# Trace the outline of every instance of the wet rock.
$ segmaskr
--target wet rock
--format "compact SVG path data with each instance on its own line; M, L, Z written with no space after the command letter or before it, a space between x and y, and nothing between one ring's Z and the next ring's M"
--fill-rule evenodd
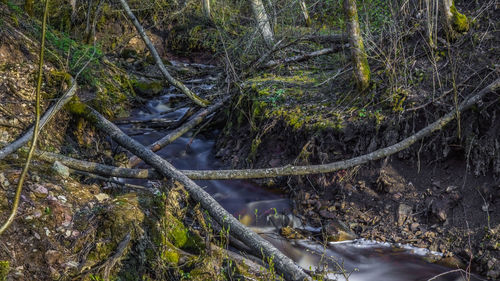
M69 168L58 161L55 161L53 165L52 164L52 169L55 174L60 176L63 178L68 178L70 174L69 169Z
M326 235L326 240L329 241L333 242L349 240L353 240L357 238L356 234L344 223L340 221L336 220L331 220L324 226L323 227L323 231Z
M304 236L296 230L294 228L288 227L284 227L280 229L280 234L284 237L288 239L304 239Z
M401 203L398 208L397 214L398 224L400 226L402 226L411 215L412 211L412 207L408 205Z

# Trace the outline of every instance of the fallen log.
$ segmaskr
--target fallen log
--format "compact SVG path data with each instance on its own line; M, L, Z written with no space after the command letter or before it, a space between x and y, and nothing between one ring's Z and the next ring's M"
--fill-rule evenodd
M167 81L172 85L178 89L192 100L199 106L206 107L209 103L208 101L199 97L188 88L181 82L173 77L168 71L162 61L156 49L147 35L144 29L137 19L133 13L125 0L120 0L120 2L130 20L131 20L137 31L141 37L148 48L156 63L161 72Z
M333 53L338 52L347 47L348 46L342 45L332 47L323 49L309 53L304 54L275 60L271 60L268 62L260 66L260 68L271 68L275 67L279 65L284 65L303 61L316 57Z
M415 134L391 146L377 150L371 153L346 160L324 164L305 166L293 166L289 165L275 168L233 170L182 170L180 171L192 180L222 180L239 179L268 178L282 176L302 175L327 173L349 168L386 157L405 149L416 142L429 135L433 132L441 129L456 117L456 110L454 110L419 131ZM104 176L145 179L162 179L161 175L153 170L120 168L75 159L51 153L44 152L40 155L40 159L50 162L59 161L71 168L97 174ZM481 100L487 93L494 92L500 88L500 79L497 79L478 93L464 100L458 107L458 111L462 112Z
M87 107L85 117L98 128L109 135L113 140L140 158L146 163L153 167L164 176L175 180L182 183L192 198L202 206L209 214L213 218L231 234L243 242L249 247L262 254L263 259L267 261L272 260L278 272L283 275L285 279L294 281L313 280L301 268L267 241L242 224L230 214L214 199L204 190L185 175L179 171L168 162L125 134L117 127L93 109Z
M150 145L148 147L151 151L155 152L161 149L167 145L171 143L193 128L198 125L209 115L221 108L226 101L230 98L229 94L218 102L205 109L200 110L194 117L183 125L168 134L164 137ZM137 156L133 156L129 161L128 167L133 167L139 164L141 161Z
M75 93L77 88L77 84L75 79L71 78L71 85L70 87L57 102L46 111L40 120L40 124L39 129L41 130L52 118L65 104L71 100ZM34 128L32 125L23 135L13 142L0 149L0 161L6 157L17 150L28 142L31 138L34 132Z

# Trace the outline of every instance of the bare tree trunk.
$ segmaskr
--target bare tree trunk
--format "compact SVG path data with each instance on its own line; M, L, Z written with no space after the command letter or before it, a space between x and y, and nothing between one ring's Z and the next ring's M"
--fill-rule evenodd
M311 26L312 23L309 15L307 6L304 0L300 0L299 2L303 17L304 17L305 24L307 27Z
M344 0L344 11L346 20L348 40L349 41L353 65L355 79L359 90L362 91L368 88L370 81L370 69L368 64L367 57L364 47L363 41L358 20L358 16L356 4L356 0Z
M25 10L27 14L31 17L33 17L34 13L34 0L25 0L24 7Z
M439 1L441 0L425 0L426 10L426 22L427 28L426 26L427 31L428 43L431 48L434 49L437 47L437 29L438 25L437 23L438 19Z
M469 22L468 18L464 15L458 12L454 4L454 0L441 0L441 6L442 20L444 28L448 38L452 40L457 38L460 33L463 33L469 31Z
M222 226L229 231L229 233L239 239L256 252L261 253L265 261L272 261L278 272L282 274L286 280L297 281L312 280L301 268L267 241L251 230L242 224L233 216L229 213L213 198L203 189L185 175L179 171L167 161L129 137L113 124L93 109L89 108L86 113L86 118L93 123L96 127L105 132L116 142L140 158L155 169L164 176L180 182L186 189L189 193L192 199L200 203L202 207L208 212L210 216Z
M210 0L202 0L203 10L204 15L207 19L211 19L211 13Z
M270 23L262 0L250 0L252 8L257 25L257 27L262 35L264 40L268 47L272 47L274 44L274 35L270 25Z
M144 29L137 19L133 13L125 0L119 0L126 13L129 18L134 25L137 31L145 43L154 59L158 67L163 75L169 83L178 89L184 94L189 97L192 101L201 106L206 107L209 103L208 101L199 97L188 88L184 84L173 77L168 71L162 61L156 49L147 35Z

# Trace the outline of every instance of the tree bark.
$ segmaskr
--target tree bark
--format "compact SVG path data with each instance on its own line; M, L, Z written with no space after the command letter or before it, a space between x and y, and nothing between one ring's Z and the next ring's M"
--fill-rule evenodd
M251 248L262 254L265 260L272 259L275 266L278 272L284 275L285 279L295 281L311 279L303 270L266 240L261 237L242 224L228 212L204 190L182 173L177 170L168 162L126 135L118 128L99 114L95 110L88 108L86 118L98 128L108 134L115 141L139 157L145 162L154 168L165 177L174 179L184 185L190 196L204 208L210 215L213 218L233 235Z
M69 102L74 95L76 91L77 87L76 81L71 77L71 86L57 102L45 112L40 121L40 130L44 127L61 108L68 102ZM33 125L27 132L15 141L0 149L0 160L4 159L7 156L14 152L18 149L24 145L30 140L32 136L34 131Z
M203 10L204 15L207 19L211 19L211 9L210 0L202 0Z
M368 88L370 81L370 69L368 64L366 52L365 51L360 29L356 4L356 0L344 0L344 9L346 24L348 39L350 45L351 55L353 63L354 76L357 86L360 91L363 91Z
M273 46L275 41L273 32L271 28L267 13L263 4L262 0L250 0L252 9L256 23L257 23L257 27L263 37L266 44L270 49Z
M34 13L34 0L25 0L24 7L25 12L31 17L33 17Z
M305 23L305 24L307 27L311 26L312 22L309 15L307 6L304 0L300 0L299 2L301 10Z
M469 31L469 22L468 18L464 15L458 12L454 4L454 0L441 0L441 13L443 25L448 38L452 40L456 39L460 34Z
M208 101L199 97L188 88L181 82L172 77L166 68L161 59L156 49L145 32L144 28L142 26L131 10L126 1L127 0L120 0L120 2L125 11L127 15L134 25L137 31L145 43L154 59L158 67L167 81L200 106L205 107L210 103Z

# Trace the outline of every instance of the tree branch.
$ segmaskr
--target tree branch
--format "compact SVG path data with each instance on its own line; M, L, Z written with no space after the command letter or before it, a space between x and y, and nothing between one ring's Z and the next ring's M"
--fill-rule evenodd
M75 93L77 88L77 84L75 80L71 77L71 86L55 104L47 110L40 120L40 131L52 118L65 104L71 100ZM32 136L34 131L34 127L32 126L23 135L13 142L0 149L0 161L24 145L29 141Z
M137 19L133 13L125 0L120 0L120 2L130 20L131 20L137 31L145 43L154 59L158 67L167 81L172 85L178 89L192 100L199 106L206 107L209 103L208 101L199 97L188 88L181 82L175 79L168 71L162 61L156 49L145 32L144 29Z

